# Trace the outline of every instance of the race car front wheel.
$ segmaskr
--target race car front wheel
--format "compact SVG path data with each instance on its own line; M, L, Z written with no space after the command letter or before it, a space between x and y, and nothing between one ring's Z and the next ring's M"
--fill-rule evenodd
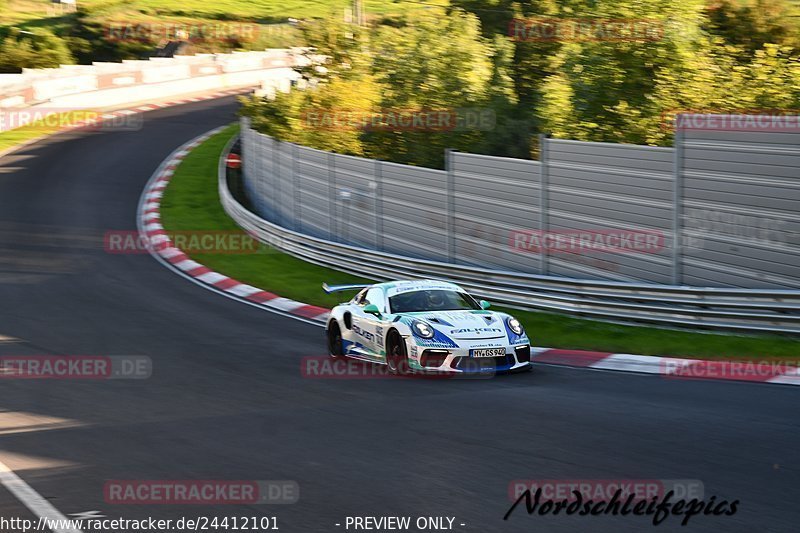
M409 366L406 348L406 344L402 337L394 331L389 337L387 344L387 364L389 372L393 374L403 375L409 373Z
M335 359L343 356L343 345L341 331L338 323L334 321L330 325L327 332L329 355Z

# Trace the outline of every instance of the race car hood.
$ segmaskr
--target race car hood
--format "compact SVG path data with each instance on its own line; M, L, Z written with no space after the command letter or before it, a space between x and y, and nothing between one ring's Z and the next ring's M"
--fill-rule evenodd
M506 330L502 318L493 312L483 311L470 311L444 311L418 314L415 318L423 320L445 335L456 340L474 340L503 338L506 334Z

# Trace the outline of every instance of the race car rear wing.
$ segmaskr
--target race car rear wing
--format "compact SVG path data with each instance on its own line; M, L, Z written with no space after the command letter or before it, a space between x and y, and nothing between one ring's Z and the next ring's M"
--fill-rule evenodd
M322 287L325 293L330 294L330 293L346 291L351 290L361 290L371 285L368 284L359 284L343 285L339 285L331 286L326 283L322 283Z

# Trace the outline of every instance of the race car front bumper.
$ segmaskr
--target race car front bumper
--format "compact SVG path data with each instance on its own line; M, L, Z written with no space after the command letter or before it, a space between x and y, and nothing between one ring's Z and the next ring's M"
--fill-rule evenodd
M476 357L472 356L469 348L460 348L452 349L412 347L410 361L411 368L418 371L440 373L496 373L511 372L526 369L531 366L531 350L529 344L505 346L505 355L488 357Z

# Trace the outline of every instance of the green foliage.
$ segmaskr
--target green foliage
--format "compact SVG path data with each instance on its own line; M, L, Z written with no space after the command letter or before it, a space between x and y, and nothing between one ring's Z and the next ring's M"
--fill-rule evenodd
M652 99L659 103L664 112L683 111L716 112L752 112L776 110L790 110L800 108L800 58L793 56L790 48L769 44L755 53L751 61L744 65L739 63L736 49L719 45L704 55L696 57L692 67L681 70L660 72ZM641 130L647 135L646 141L652 144L663 144L670 139L669 131L656 127L655 117L651 117Z
M475 107L491 110L497 119L492 131L367 131L331 132L293 129L295 140L318 147L337 146L339 150L404 163L441 167L444 148L515 157L530 157L536 150L535 134L542 132L573 139L659 145L671 145L670 115L677 111L738 112L800 108L800 80L797 43L799 19L786 0L726 0L710 5L708 0L453 0L448 17L407 16L373 28L347 28L335 21L320 22L307 37L321 53L330 56L325 75L308 71L309 78L322 78L318 88L305 95L286 97L298 110L321 102L338 107L345 101L356 102L360 86L366 91L364 105L377 102L372 109L452 109ZM509 35L509 21L528 18L645 21L654 32L645 39L516 39ZM332 83L333 78L352 80L353 85ZM296 115L287 115L290 126ZM266 105L282 105L278 100Z
M314 51L309 58L315 60L310 66L298 69L306 82L313 85L313 90L276 94L274 98L253 98L244 101L242 114L250 117L253 125L257 130L283 141L292 142L334 152L352 155L365 155L362 139L362 131L356 128L345 128L331 123L330 119L340 113L367 114L378 109L379 97L381 88L371 71L371 56L368 45L370 35L361 28L332 19L327 24L319 21L305 24L302 29L308 41L314 44ZM323 64L318 64L322 56L326 58Z
M83 7L79 7L73 24L65 38L73 54L79 63L88 64L94 61L120 61L124 59L138 59L144 57L156 47L156 43L146 39L135 40L121 39L109 39L108 25L95 18L93 12Z
M586 140L658 144L670 144L671 132L663 125L663 116L674 110L720 110L797 109L800 105L797 99L797 41L800 37L798 10L784 0L725 0L709 6L707 0L535 0L516 4L496 0L456 0L458 4L473 10L498 33L507 34L511 18L645 19L663 26L663 34L659 39L635 41L514 41L514 66L511 72L518 103L517 117L533 116L535 126L556 136Z
M709 5L707 27L711 33L720 37L728 44L741 48L745 54L751 56L768 44L776 44L793 48L800 51L800 3L783 0L720 0Z
M384 88L380 104L382 110L458 110L487 108L493 94L492 81L502 79L503 74L495 74L497 64L492 61L496 51L489 40L481 36L479 20L473 15L455 10L446 20L426 16L412 21L404 28L382 28L377 32L373 68L377 78ZM381 159L390 159L397 162L442 168L445 148L453 148L468 151L481 140L482 132L466 128L446 131L384 131L368 133L366 137L369 155ZM456 112L460 116L466 115L466 111Z
M53 68L63 64L69 64L75 62L65 42L47 30L37 29L34 33L16 28L11 28L0 43L0 73L12 73L21 72L22 68Z
M464 127L435 131L383 130L372 130L356 127L328 127L308 118L329 116L338 111L360 117L383 113L445 112L451 116L505 114L514 97L513 84L507 71L512 60L512 47L503 39L490 40L482 36L478 19L473 15L458 10L445 19L423 16L408 17L402 23L368 29L333 20L304 24L304 31L317 56L327 57L323 65L313 65L302 69L302 74L315 88L269 99L248 100L243 112L252 118L258 130L280 139L338 152L431 167L442 167L445 148L477 151L506 146L520 156L528 155L528 138L514 139L510 146L493 139L497 135L507 142L511 139L507 121L500 121L505 129L500 133Z

